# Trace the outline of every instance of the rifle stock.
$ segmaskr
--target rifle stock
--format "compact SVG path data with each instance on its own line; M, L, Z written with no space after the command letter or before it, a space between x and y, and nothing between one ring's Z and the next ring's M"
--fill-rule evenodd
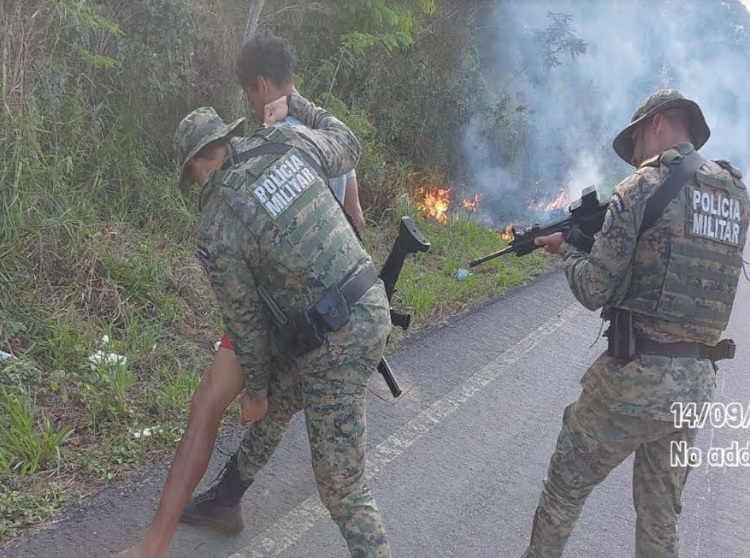
M490 260L511 253L517 256L524 256L539 248L534 242L536 238L553 234L557 232L564 232L577 225L585 234L592 236L601 230L608 204L599 202L595 186L589 186L583 192L581 198L573 202L569 207L569 217L544 226L535 225L520 233L512 229L513 238L506 248L469 262L469 267L473 267Z

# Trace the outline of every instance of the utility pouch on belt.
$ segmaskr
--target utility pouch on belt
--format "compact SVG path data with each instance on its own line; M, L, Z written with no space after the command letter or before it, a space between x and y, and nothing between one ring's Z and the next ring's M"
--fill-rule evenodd
M732 339L725 339L713 346L687 342L667 343L660 343L643 336L636 336L633 327L632 312L618 308L613 310L610 326L604 336L608 338L608 347L607 354L625 364L634 360L637 355L653 355L677 358L685 358L706 359L714 362L735 358L736 344Z
M315 311L320 319L327 327L328 331L337 331L347 324L350 317L348 303L337 286L332 286L327 289L322 296L314 306Z
M304 310L292 316L287 326L282 328L281 332L284 343L290 352L296 356L301 356L314 349L321 346L325 341L326 333L330 331L337 331L344 327L350 320L350 309L375 283L378 279L377 272L371 263L363 267L360 267L354 275L350 273L339 284L327 288L319 299Z
M736 345L733 339L726 339L721 341L716 346L708 348L708 358L713 361L717 361L727 359L734 359L736 352Z
M325 329L316 321L316 315L306 311L297 314L291 319L287 327L282 330L282 336L284 340L284 344L294 356L300 356L322 345L325 339Z
M633 317L630 311L619 309L612 309L612 318L608 329L605 335L608 339L608 347L607 354L625 364L635 359L636 355L636 339L633 327Z

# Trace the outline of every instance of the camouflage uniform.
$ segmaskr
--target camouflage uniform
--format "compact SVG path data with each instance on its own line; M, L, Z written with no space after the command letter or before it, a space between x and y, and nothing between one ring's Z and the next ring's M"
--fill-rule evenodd
M642 163L638 169L615 188L602 228L589 255L564 242L560 249L570 287L577 299L590 310L601 308L606 319L614 307L632 310L635 332L656 342L716 344L729 316L742 264L741 256L750 220L750 204L740 173L724 162L706 161L650 229L637 239L647 200L664 183L670 171L669 164L693 151L693 144L680 144ZM714 394L716 365L711 360L641 354L626 365L603 353L581 378L582 392L578 400L564 410L562 427L539 501L525 558L560 557L588 495L613 469L634 452L633 497L637 514L635 555L639 558L670 558L679 556L677 517L681 510L681 494L690 468L671 465L670 453L673 442L685 442L692 447L696 431L676 426L671 407L673 402L709 402ZM691 136L699 149L710 133L697 106L673 90L660 90L646 100L614 144L617 154L630 163L633 147L630 138L631 129L654 113L677 106L686 109L692 118ZM701 206L705 196L715 196L715 206L724 211L724 227L718 227L719 216ZM686 277L697 272L701 277Z
M350 320L340 330L327 332L323 345L303 355L290 354L282 338L283 321L318 300L323 292L349 274L373 265L372 261L356 237L340 206L323 180L300 154L304 152L316 160L327 176L343 175L355 166L361 149L357 140L342 123L296 94L291 97L289 113L310 128L290 127L261 129L248 138L232 138L230 151L240 152L272 142L289 144L296 149L284 155L264 154L211 175L202 188L200 217L198 225L198 254L221 308L225 324L246 379L245 390L252 400L268 399L268 414L248 427L236 457L239 472L247 485L273 454L296 411L304 410L315 476L320 496L347 542L353 557L391 557L381 517L364 477L366 440L365 405L367 381L381 358L391 326L388 300L380 279L350 307Z

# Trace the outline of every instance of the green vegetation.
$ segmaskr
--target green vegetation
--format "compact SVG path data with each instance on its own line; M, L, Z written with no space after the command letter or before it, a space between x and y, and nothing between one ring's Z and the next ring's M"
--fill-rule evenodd
M549 267L553 260L540 250L522 258L511 256L494 259L472 269L466 280L458 281L456 275L459 269L467 269L469 261L497 250L507 245L498 233L465 218L454 218L443 224L417 217L417 225L432 243L429 252L413 256L405 266L399 279L399 285L393 301L394 307L404 307L415 315L415 326L419 328L498 296L510 287L523 284ZM386 240L378 246L372 245L370 251L376 259L383 261L391 244ZM390 238L394 238L397 230L393 225ZM409 211L404 214L415 215L415 211Z
M172 453L181 433L190 397L211 357L211 347L222 331L220 316L193 252L196 199L182 197L176 187L178 173L170 148L173 129L185 113L199 105L212 104L227 119L244 110L234 85L231 65L241 40L247 2L208 3L202 0L139 0L111 3L94 0L4 0L0 21L0 350L13 356L0 361L0 543L139 466ZM268 0L259 23L295 40L299 60L298 89L348 122L364 142L365 154L358 171L369 227L366 241L379 264L393 241L398 216L417 212L410 200L416 170L449 177L459 165L453 134L472 112L494 109L470 101L481 86L470 42L471 1L460 11L435 1L381 2L333 0L307 3ZM446 225L420 221L433 244L431 252L406 265L395 304L414 313L416 324L426 325L528 280L548 264L544 255L497 260L478 268L463 282L455 281L455 271L466 261L503 245L497 234L465 219L452 219ZM234 407L226 419L233 424L238 413Z

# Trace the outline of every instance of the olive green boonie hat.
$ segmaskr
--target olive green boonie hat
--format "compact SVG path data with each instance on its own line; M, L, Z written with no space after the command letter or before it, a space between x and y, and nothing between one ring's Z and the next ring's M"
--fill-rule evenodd
M630 125L617 135L613 143L613 147L618 156L631 165L633 150L632 132L635 127L648 118L659 112L674 108L679 108L685 110L689 116L689 120L691 141L696 150L701 148L710 137L710 130L698 104L686 98L675 89L661 89L649 96L638 108L632 117Z
M239 118L227 126L212 107L202 107L193 111L182 120L176 129L173 139L173 148L182 166L179 185L182 192L187 192L190 183L187 162L208 144L218 139L234 135L243 135L245 118Z

